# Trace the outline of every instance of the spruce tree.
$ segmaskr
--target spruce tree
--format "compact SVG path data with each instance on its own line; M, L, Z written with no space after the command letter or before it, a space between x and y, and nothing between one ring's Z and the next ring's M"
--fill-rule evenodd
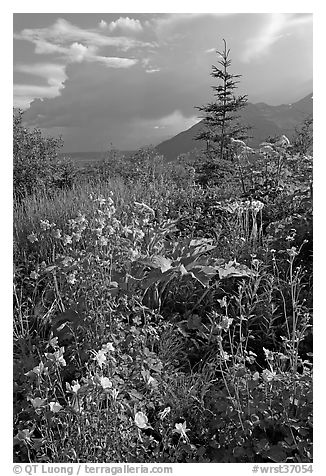
M247 95L235 96L234 91L240 81L236 80L242 76L229 73L231 62L229 57L230 51L227 47L226 41L223 38L224 48L222 52L217 51L219 58L218 64L222 67L212 66L211 76L219 81L218 85L212 87L214 93L215 101L203 106L196 108L204 113L202 117L205 128L196 138L196 140L205 140L207 145L206 152L207 161L205 165L206 172L212 175L224 161L233 161L233 155L230 147L231 139L246 140L248 136L247 132L250 128L239 123L240 116L236 113L247 105Z

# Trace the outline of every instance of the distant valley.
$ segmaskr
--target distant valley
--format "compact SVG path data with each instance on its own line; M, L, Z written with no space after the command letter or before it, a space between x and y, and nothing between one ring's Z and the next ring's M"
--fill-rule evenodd
M256 147L270 136L275 136L285 134L291 139L295 132L295 128L301 124L309 116L313 115L313 102L312 93L292 104L284 104L277 106L271 106L262 102L254 104L250 103L241 111L241 123L252 127L248 134L252 136L247 142L251 147ZM164 156L167 161L173 161L180 155L205 148L206 144L202 141L196 141L195 138L204 127L202 121L169 139L162 142L155 147L156 151L160 154ZM68 156L72 158L77 165L84 166L102 160L107 156L108 152L96 151L94 152L70 152L59 154L63 156ZM122 154L128 157L137 151L118 151Z

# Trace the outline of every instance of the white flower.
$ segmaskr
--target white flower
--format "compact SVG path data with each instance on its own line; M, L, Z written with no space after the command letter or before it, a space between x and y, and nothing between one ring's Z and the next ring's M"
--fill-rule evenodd
M80 383L79 385L78 381L73 385L71 387L72 391L77 394L77 393L80 388Z
M62 231L59 229L54 229L56 230L52 230L52 235L53 237L58 239L61 238L62 234L61 236Z
M35 279L35 280L38 279L39 275L40 276L36 271L32 271L30 274L30 278Z
M100 197L98 198L94 201L98 202L99 206L104 205L106 203L106 199L102 198L104 197Z
M51 228L52 226L49 222L48 220L41 220L40 223L41 228L45 231Z
M67 281L68 283L73 285L74 283L75 285L76 281L75 273L70 273L67 277Z
M38 409L42 407L46 401L45 399L42 399L38 397L34 398L36 399L30 399L31 402L34 408L34 409Z
M163 410L164 411L159 412L160 419L162 420L170 413L171 409L169 406L167 407Z
M136 413L135 416L134 420L137 427L141 429L151 428L148 424L148 419L146 415L142 412L140 411Z
M71 244L72 242L72 236L68 235L64 235L63 242L64 245Z
M128 258L132 261L136 260L139 256L139 251L136 249L130 249L128 252Z
M113 351L111 352L115 351L113 344L111 342L107 342L109 343L105 344L104 349L107 351Z
M262 378L267 382L271 382L276 377L276 373L271 371L267 369L265 369L262 373Z
M107 238L103 237L102 235L98 241L99 245L102 246L106 246L108 242Z
M32 243L36 242L37 240L38 242L38 239L35 233L33 231L33 233L27 236L27 239Z
M187 435L186 434L187 430L188 431L190 430L186 428L186 421L183 423L176 423L175 425L175 429L172 431L178 433L188 442L189 442L189 439Z
M54 413L58 413L62 408L62 406L57 402L51 402L49 403L50 409L50 411Z
M81 237L81 233L79 232L76 232L72 233L73 238L78 242L80 241Z
M98 364L102 369L102 365L106 362L106 352L105 350L101 350L98 352L94 352L93 350L94 357L94 361L95 359L98 363Z
M259 372L258 373L257 371L253 374L252 379L255 381L259 380Z
M107 389L112 388L112 382L106 377L101 377L100 380L101 385L103 389Z

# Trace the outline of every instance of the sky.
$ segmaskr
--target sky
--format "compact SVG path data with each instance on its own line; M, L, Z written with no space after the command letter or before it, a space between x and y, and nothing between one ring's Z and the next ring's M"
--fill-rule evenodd
M232 62L229 72L241 75L236 94L247 94L250 102L265 102L272 105L295 102L312 91L313 65L312 42L312 14L306 13L131 13L15 13L13 17L14 32L13 53L13 78L14 106L26 109L24 119L28 126L41 128L46 135L62 135L65 152L104 151L112 147L123 150L132 150L150 144L154 145L194 125L200 118L200 112L194 107L203 105L213 100L212 86L218 83L209 75L219 59L216 51L223 49L223 37L227 42Z

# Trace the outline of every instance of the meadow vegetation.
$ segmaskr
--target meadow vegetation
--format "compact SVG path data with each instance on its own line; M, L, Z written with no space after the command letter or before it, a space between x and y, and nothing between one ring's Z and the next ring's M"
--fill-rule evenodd
M204 176L198 164L205 159L199 154L195 162L182 157L174 163L167 163L152 150L142 150L128 160L114 151L104 162L79 171L70 160L58 159L59 141L23 128L21 113L16 111L14 122L14 321L14 461L19 462L171 462L275 462L304 463L312 461L312 155L308 129L301 129L291 144L284 135L253 150L240 140L231 140L232 163L221 162L214 176Z

